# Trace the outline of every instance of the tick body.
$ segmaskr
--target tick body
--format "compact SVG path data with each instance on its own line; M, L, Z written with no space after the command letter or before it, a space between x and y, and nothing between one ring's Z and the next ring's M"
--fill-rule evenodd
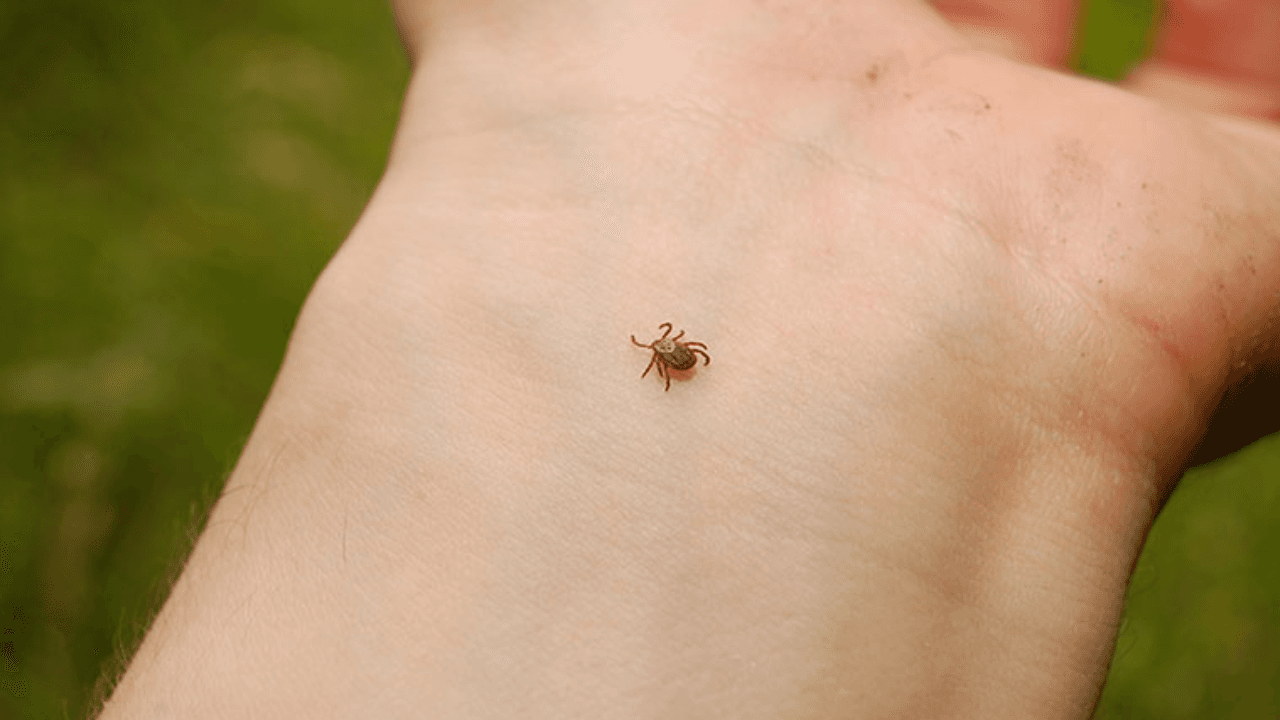
M684 371L696 366L699 354L703 357L705 366L711 361L705 350L706 345L700 342L680 341L686 332L683 330L673 337L669 337L673 330L672 323L663 323L658 327L665 330L663 336L647 345L637 341L633 334L630 340L637 346L651 350L653 354L649 363L641 377L647 376L648 372L656 366L660 377L665 379L665 391L669 391L671 378L670 370Z

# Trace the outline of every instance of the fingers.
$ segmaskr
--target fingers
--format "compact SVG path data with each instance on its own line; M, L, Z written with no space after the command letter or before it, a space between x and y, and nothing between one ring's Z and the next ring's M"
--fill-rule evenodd
M1168 0L1152 57L1135 71L1128 84L1134 90L1146 95L1200 109L1280 121L1280 0L1222 0L1215 2L1196 0Z
M1054 67L1065 65L1071 53L1071 43L1077 23L1079 8L1079 0L934 0L933 5L955 24L977 45L1015 59L1040 65Z
M1129 88L1144 95L1198 109L1280 121L1280 0L1167 0L1163 21L1157 32L1153 56L1136 68L1126 84ZM934 0L934 5L978 45L1013 58L1045 66L1063 66L1069 60L1079 15L1079 3L1072 0Z

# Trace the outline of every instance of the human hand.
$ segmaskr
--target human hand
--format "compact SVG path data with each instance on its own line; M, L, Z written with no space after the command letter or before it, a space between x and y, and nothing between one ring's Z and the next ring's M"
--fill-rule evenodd
M1151 56L1139 65L1124 84L1134 92L1198 109L1280 120L1280 15L1280 4L1272 0L1231 0L1209 3L1186 0L1166 0ZM1030 3L1013 0L938 0L934 4L963 28L974 41L1013 57L1049 67L1067 66L1080 9L1074 0L1048 0Z
M1273 126L1178 111L1115 89L974 51L925 5L902 0L809 6L760 3L447 4L404 0L397 6L416 67L388 172L365 215L310 297L271 399L191 561L112 703L119 716L162 701L172 713L469 717L1087 717L1105 672L1125 584L1143 535L1233 372L1263 357L1280 287L1280 140ZM707 344L715 362L669 392L637 377L649 357L628 342L670 319Z
M1150 54L1120 83L1130 91L1180 107L1280 121L1280 4L1270 0L1233 0L1208 4L1180 0L1164 1ZM1071 39L1077 35L1080 9L1073 0L1052 0L1030 3L1001 0L939 0L933 4L950 17L978 45L1016 59L1054 68L1067 66L1075 50ZM1274 361L1250 364L1244 381L1230 383L1190 464L1202 464L1236 451L1254 440L1280 430L1280 418L1273 412L1274 398L1280 395L1280 371Z

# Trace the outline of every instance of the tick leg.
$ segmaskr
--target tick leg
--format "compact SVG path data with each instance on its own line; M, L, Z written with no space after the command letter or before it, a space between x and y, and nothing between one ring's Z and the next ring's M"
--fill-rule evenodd
M658 359L656 352L651 359L650 363L646 368L641 377L644 378L650 370L654 367L655 363ZM661 375L661 368L659 365L659 372Z
M679 341L680 338L683 337L686 331L682 330L679 334L672 338L673 341Z
M658 340L664 339L672 332L673 328L672 324L668 322L669 323L663 323L658 326L660 329L664 327L666 328L664 335Z
M665 373L665 385L664 392L669 391L671 379L670 372L668 368Z
M710 359L709 355L704 351L695 348L690 350L691 353L695 354L701 354L704 358L704 365L709 365ZM696 363L696 357L695 360Z
M693 346L697 347L706 348L706 346L704 343L692 341L687 341L689 342L682 343L687 346Z
M645 345L640 343L635 339L634 335L631 335L630 338L633 343L638 346L644 348L651 349L651 345Z
M669 388L670 380L670 371L666 363L659 358L659 356L655 353L654 359L656 363L659 376L665 379L667 388Z

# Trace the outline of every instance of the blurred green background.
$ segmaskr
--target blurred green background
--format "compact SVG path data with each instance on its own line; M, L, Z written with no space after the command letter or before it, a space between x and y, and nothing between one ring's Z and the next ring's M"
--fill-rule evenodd
M385 3L278 0L102 3L95 0L41 0L0 5L0 487L0 719L84 717L101 677L127 656L165 592L245 441L283 354L287 336L309 286L356 219L383 166L408 71ZM1137 570L1099 718L1280 718L1280 438L1273 436L1218 464L1189 473L1154 529ZM1078 66L1091 75L1120 78L1145 48L1154 12L1150 1L1094 0L1085 12Z

